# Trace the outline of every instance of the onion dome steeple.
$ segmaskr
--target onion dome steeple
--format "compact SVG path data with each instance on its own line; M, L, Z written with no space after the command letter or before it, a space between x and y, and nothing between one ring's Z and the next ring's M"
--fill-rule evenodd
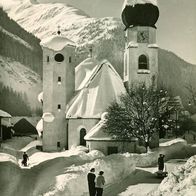
M122 15L121 15L124 25L128 28L131 26L144 26L155 27L155 25L158 19L159 15L159 10L157 4L157 0L125 0L122 11Z

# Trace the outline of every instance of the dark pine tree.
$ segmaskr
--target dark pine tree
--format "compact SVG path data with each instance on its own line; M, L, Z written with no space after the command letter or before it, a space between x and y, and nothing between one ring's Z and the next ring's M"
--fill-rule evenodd
M14 116L31 116L32 112L30 107L27 101L26 95L25 94L14 91L13 90L13 89L9 87L5 87L1 82L0 84L0 92L1 96L0 103L0 109L1 109L9 113Z

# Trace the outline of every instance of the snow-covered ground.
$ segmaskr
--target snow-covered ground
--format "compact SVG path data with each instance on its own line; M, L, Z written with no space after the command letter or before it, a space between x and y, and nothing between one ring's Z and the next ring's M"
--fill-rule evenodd
M146 168L136 168L136 170L126 178L117 184L114 184L109 187L105 189L105 195L110 196L116 195L121 196L146 196L153 191L157 190L160 183L161 183L162 179L157 178L155 174L156 170L157 172L157 167L148 167ZM167 168L167 171L170 172L174 170L174 168L185 163L185 161L181 160L177 160L173 159L175 160L171 160L165 164Z
M166 196L195 196L196 194L196 156L192 156L184 165L174 168L174 170L173 171L169 173L168 177L164 179L158 188L158 190L150 194L152 196L159 196L157 195Z
M44 194L45 196L52 195L63 195L76 196L83 195L88 196L88 193L86 176L90 168L94 167L96 171L96 175L101 170L105 171L104 172L105 178L107 185L108 185L119 182L119 179L123 179L133 172L135 168L135 166L134 162L131 157L127 157L124 155L119 155L112 155L98 159L90 163L87 163L83 165L78 166L74 166L68 167L66 172L64 174L57 176L56 180L56 184L52 187L52 190L50 190Z
M13 156L9 154L5 153L0 153L0 162L11 162L17 164L17 161L16 157Z
M176 138L178 139L175 139L167 141L160 143L159 147L160 146L169 146L173 144L181 142L185 142L186 141L180 138Z
M90 153L86 153L77 148L69 151L62 152L56 153L36 153L30 157L30 167L20 169L15 167L17 163L15 160L13 161L14 165L8 160L13 160L13 157L9 155L4 154L0 154L0 155L6 163L6 168L10 168L1 172L1 177L0 181L4 183L4 179L8 176L12 175L16 176L17 180L13 182L11 187L6 185L3 190L2 195L10 196L14 193L16 196L23 195L56 195L64 195L71 196L88 195L87 183L86 178L87 173L91 167L95 167L96 173L102 169L105 173L107 184L117 183L120 178L124 178L134 171L135 165L133 157L125 155L118 154L105 157L101 152L95 151L91 151ZM0 168L5 167L4 163L0 161ZM10 171L14 169L14 171L11 175ZM30 169L31 166L35 166L33 167Z
M73 148L73 149L60 152L47 153L45 152L36 152L30 156L29 155L28 167L23 167L21 164L22 159L18 159L18 163L21 168L27 168L29 169L44 162L59 158L64 158L68 159L71 157L75 156L76 158L79 157L85 160L89 160L87 161L93 160L96 158L102 157L104 156L103 153L102 153L98 151L91 151L91 152L87 154L82 150L79 148ZM39 142L34 142L37 143ZM23 148L22 150L24 150Z
M165 152L166 156L170 157L179 151L187 145L185 141L180 139L178 139L165 144L162 144L160 148L153 152L149 152L148 154L132 154L128 153L122 154L116 154L105 157L100 151L91 151L90 153L86 153L86 148L82 147L73 148L69 150L61 152L51 153L32 151L36 145L42 144L37 140L33 141L20 149L19 152L24 151L31 152L29 159L29 166L24 168L20 166L21 160L17 160L14 156L4 153L0 153L0 184L4 184L1 194L3 196L22 196L20 195L31 196L43 195L48 196L55 195L80 196L87 196L88 192L86 176L90 168L95 167L96 171L96 175L102 169L105 173L106 185L104 188L104 196L143 196L154 190L160 191L159 184L161 180L157 178L154 173L157 169L156 163L159 152ZM170 160L166 164L167 171L174 171L175 166L184 164L184 160ZM10 176L14 177L10 184ZM18 146L15 144L18 149L21 144ZM194 164L193 160L190 164ZM171 183L169 180L165 182Z

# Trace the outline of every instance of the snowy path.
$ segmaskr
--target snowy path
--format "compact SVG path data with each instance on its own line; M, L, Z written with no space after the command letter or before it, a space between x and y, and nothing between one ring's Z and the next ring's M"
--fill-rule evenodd
M123 196L127 196L133 194L135 195L133 196L141 196L146 195L146 192L149 192L158 186L161 181L161 180L155 177L150 171L145 171L148 169L144 169L138 168L135 172L123 180L119 179L119 182L116 183L111 185L105 189L104 194L104 196L118 196L116 195ZM149 168L151 170L156 168ZM131 191L129 190L130 188L131 190ZM144 188L145 186L145 190Z
M56 176L64 174L66 172L67 168L73 165L78 166L92 161L93 158L85 157L83 156L73 155L69 157L59 157L43 162L38 165L31 168L22 169L15 164L10 162L0 162L0 190L1 196L37 196L41 193L47 192L51 186L56 184Z
M148 168L137 168L135 172L124 179L123 180L119 179L119 182L117 182L113 184L107 186L104 191L104 196L147 196L148 193L154 190L158 187L162 180L156 177L153 173L157 171L157 167L150 167ZM176 159L167 162L166 165L167 171L170 172L177 166L184 164L186 160Z
M153 174L158 169L154 167L142 168L138 168L134 171L135 167L135 163L141 166L149 166L155 164L157 160L156 159L158 152L140 155L127 153L107 156L106 157L101 153L97 151L95 152L86 153L81 149L74 149L67 151L55 153L36 152L34 146L38 143L34 141L29 144L20 150L27 150L30 157L29 161L30 165L26 168L22 168L18 166L18 160L11 155L5 153L1 153L0 158L0 196L39 196L43 195L47 196L51 195L58 196L62 195L69 196L87 196L87 186L86 175L90 167L95 167L97 171L104 170L105 173L106 183L108 183L104 189L104 196L145 196L150 192L158 187L161 181ZM168 147L168 146L161 150L166 153L168 157L183 157L182 148L185 144L181 142ZM167 171L173 171L174 167L184 163L184 160L171 160L167 162ZM176 153L176 148L182 154L174 156ZM18 157L22 158L22 151L21 151Z
M1 178L0 183L0 188L1 196L37 196L43 193L47 192L56 184L57 176L65 174L68 167L72 165L78 166L90 161L85 160L77 156L73 156L69 157L64 157L58 158L51 160L46 161L40 164L29 169L23 169L19 168L16 164L9 162L4 162L0 163L0 174ZM150 167L148 168L137 168L134 172L124 179L119 179L119 181L108 185L104 190L104 196L146 196L148 193L157 188L161 180L157 178L153 173L156 171L156 167ZM184 163L183 160L171 160L167 163L167 167L170 172L173 168Z

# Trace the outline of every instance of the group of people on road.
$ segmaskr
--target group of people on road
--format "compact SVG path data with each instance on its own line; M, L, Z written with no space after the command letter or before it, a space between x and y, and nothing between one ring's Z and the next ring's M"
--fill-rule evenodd
M105 183L105 179L103 175L105 173L102 171L101 170L96 178L95 172L95 168L91 168L89 173L87 175L88 184L89 192L89 196L102 196L103 192L103 187Z

